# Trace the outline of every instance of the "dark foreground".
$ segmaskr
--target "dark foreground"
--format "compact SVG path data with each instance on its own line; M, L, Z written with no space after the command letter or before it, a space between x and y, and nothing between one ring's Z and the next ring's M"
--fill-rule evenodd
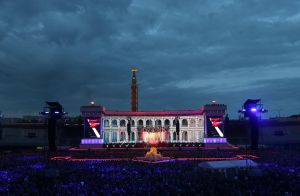
M246 169L212 170L201 169L198 166L199 161L176 161L167 163L151 164L141 163L130 161L50 161L48 155L43 152L30 150L14 152L1 151L0 172L0 195L300 195L300 161L299 148L298 146L286 149L280 148L266 149L251 153L261 157L256 160L260 165L259 170ZM187 153L189 157L213 156L217 152L219 156L225 157L233 153L232 151L224 151L218 152L215 151L207 152L196 151ZM175 156L184 156L185 152L173 151L166 154ZM112 157L114 152L109 152ZM131 150L128 156L132 156ZM128 153L124 151L123 156Z

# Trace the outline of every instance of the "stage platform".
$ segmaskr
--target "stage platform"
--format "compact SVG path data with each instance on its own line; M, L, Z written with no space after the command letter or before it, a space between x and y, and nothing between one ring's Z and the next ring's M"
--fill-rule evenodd
M193 147L198 148L221 149L229 149L234 148L234 146L228 143L226 138L204 138L203 143L199 142L160 142L155 145L158 147L166 147L171 148L169 147L180 148L189 148ZM105 144L103 140L104 139L92 138L83 138L80 145L80 149L88 149L109 148L142 148L149 147L150 143L141 142L135 143L131 142L113 143L109 143Z
M193 148L200 149L198 148L205 149L233 149L238 148L228 143L179 143L160 143L162 144L158 144L158 148L176 148L174 149L183 148L187 148L185 149ZM113 149L129 149L127 148L134 149L143 149L148 148L151 146L149 144L143 143L115 143L113 144L81 144L79 148L78 149L84 150L103 149L108 149L106 148Z
M224 149L222 150L218 149L196 148L194 147L186 148L160 147L157 151L164 157L169 157L175 161L209 161L232 160L257 159L258 157L244 150L236 149ZM72 148L62 153L57 153L54 157L54 154L51 158L51 160L79 161L132 161L137 160L137 157L143 157L148 152L150 148L104 148L85 150L87 149Z

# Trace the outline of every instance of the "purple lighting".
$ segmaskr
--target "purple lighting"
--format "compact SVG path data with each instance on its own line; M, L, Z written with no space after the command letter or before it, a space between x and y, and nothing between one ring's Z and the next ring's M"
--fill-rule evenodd
M227 143L227 139L225 138L204 138L204 143Z
M41 163L38 163L30 165L30 168L33 169L42 169L46 168L46 165Z
M253 112L256 112L258 110L255 108L251 108L252 113Z
M81 144L103 144L103 139L81 139Z

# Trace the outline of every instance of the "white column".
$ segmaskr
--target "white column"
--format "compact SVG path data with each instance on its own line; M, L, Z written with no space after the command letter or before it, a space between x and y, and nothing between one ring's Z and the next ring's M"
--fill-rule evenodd
M109 133L109 143L113 142L112 141L112 131L111 130L107 133Z
M179 135L178 142L180 142L181 144L182 140L182 130L180 130Z
M135 141L134 139L135 143L138 143L138 132L139 131L135 130Z

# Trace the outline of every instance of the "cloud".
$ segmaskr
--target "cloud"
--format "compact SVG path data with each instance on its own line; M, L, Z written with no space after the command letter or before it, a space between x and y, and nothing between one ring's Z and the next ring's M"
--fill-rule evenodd
M233 71L226 70L208 74L204 78L184 79L184 78L176 83L170 83L174 85L181 89L184 88L189 88L210 87L209 90L210 93L221 92L229 93L237 91L241 91L255 88L264 87L270 84L266 84L262 81L276 80L285 79L300 79L299 72L300 74L300 67L286 67L282 68L282 65L273 65L259 68L255 67L237 69Z
M138 74L140 102L140 110L165 109L190 109L197 108L213 99L226 103L232 116L236 116L236 111L247 98L263 97L266 103L272 103L269 108L284 108L288 100L291 106L284 110L286 115L297 113L298 108L291 102L300 98L296 92L297 86L293 84L299 80L299 58L298 51L300 50L299 1L295 0L287 2L266 0L260 1L211 1L207 0L186 2L174 0L166 1L143 1L137 0L111 1L81 0L67 1L57 0L49 1L29 0L25 2L21 0L1 0L0 8L0 110L9 115L37 114L46 100L58 100L64 105L67 111L74 115L79 113L79 107L93 99L110 109L129 110L129 105L130 67L137 66L139 70ZM289 97L284 97L280 94L289 94Z

